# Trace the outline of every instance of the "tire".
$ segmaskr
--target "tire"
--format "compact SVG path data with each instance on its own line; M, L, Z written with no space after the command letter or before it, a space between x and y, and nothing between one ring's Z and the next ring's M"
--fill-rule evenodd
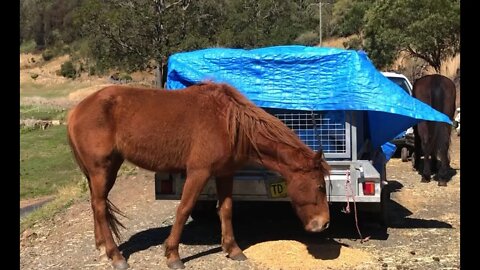
M406 162L408 161L409 151L407 147L403 147L401 150L401 158L402 162Z
M190 215L194 221L205 223L206 222L214 222L219 220L219 218L216 211L216 207L217 201L197 201L195 206L192 211Z

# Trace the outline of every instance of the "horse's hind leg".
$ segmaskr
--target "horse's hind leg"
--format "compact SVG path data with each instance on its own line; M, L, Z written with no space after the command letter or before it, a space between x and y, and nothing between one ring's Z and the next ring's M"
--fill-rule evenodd
M171 230L170 234L164 243L165 253L167 260L167 266L172 269L179 269L185 267L180 258L178 250L181 235L184 226L193 208L200 193L210 177L210 171L207 169L198 169L192 170L187 169L187 176L182 193L181 200L176 212L176 218Z
M216 181L217 193L219 201L219 208L218 212L220 217L222 234L222 248L228 255L228 257L234 260L244 260L248 258L242 253L242 250L238 246L234 238L234 235L232 223L232 208L233 204L232 200L233 180L233 176L226 177L216 177Z
M424 156L423 169L421 182L426 183L430 182L431 178L431 158L437 158L434 156L430 157L432 152L431 149L428 145L428 139L425 143L422 139L422 147L424 154Z
M111 153L113 154L99 160L96 158L95 166L89 169L90 187L92 209L94 214L94 227L96 247L101 251L101 255L104 251L108 258L112 259L112 263L115 269L127 269L128 265L126 261L119 251L117 246L114 241L110 227L112 227L117 234L117 221L112 211L112 207L108 200L108 194L114 184L118 170L124 160L119 155Z
M109 259L106 252L105 239L103 234L101 228L99 221L94 215L94 226L95 246L99 251L99 255L101 259ZM123 162L123 158L122 160L118 155L113 161L110 167L110 171L107 175L106 180L106 187L105 193L106 191L107 196L113 186L115 182L118 170ZM92 192L92 188L90 178L89 183L91 199L91 203L92 211L95 211L94 196Z
M418 131L418 125L416 125L413 127L414 131L414 153L413 170L420 170L420 165L419 167L421 157L422 155L422 151L421 147L422 147L421 143L421 139L419 134Z
M447 186L447 182L449 179L449 174L451 169L450 164L450 159L448 151L449 151L450 139L451 130L450 126L444 125L441 127L443 132L442 136L439 136L439 143L438 147L440 162L440 167L438 171L438 186Z

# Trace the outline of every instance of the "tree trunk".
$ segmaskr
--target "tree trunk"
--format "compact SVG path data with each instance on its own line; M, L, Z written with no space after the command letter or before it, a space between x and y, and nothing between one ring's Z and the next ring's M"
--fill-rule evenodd
M155 70L155 86L159 88L162 88L163 84L162 68L159 64Z

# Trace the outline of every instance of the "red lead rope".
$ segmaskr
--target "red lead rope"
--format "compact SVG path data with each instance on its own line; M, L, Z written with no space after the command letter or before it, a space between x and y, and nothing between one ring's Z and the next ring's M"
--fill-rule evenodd
M360 242L363 243L369 240L370 236L368 236L364 238L363 237L360 231L358 224L357 211L354 193L352 188L351 186L350 173L348 170L346 174L345 190L347 202L345 209L341 211L345 213L350 213L349 197L350 198L351 197L354 204L355 223L357 231L359 235L361 240Z

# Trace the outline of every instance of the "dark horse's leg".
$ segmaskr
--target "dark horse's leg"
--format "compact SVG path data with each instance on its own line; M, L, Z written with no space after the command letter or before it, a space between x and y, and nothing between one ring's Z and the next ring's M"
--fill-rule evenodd
M184 225L192 210L200 193L207 182L211 172L207 169L187 169L187 178L184 186L180 203L177 209L175 222L172 227L170 235L164 242L165 254L167 261L167 267L174 269L179 269L185 267L181 261L178 250L180 240Z
M440 161L440 167L438 171L438 186L447 186L448 176L451 169L450 164L450 158L448 153L450 144L451 126L447 124L443 124L439 128L441 133L438 137L438 144L437 148L439 153Z
M418 125L421 142L421 147L423 154L424 158L423 163L423 169L421 175L422 175L421 182L427 183L430 182L431 178L431 165L432 145L430 141L431 137L430 131L427 125L427 123L423 122ZM432 158L436 158L434 154Z
M420 136L418 132L418 125L416 125L413 127L414 131L414 155L413 166L413 170L420 170L420 165L419 167L421 157L423 153L422 154L422 149L421 140Z
M242 250L238 246L234 238L233 228L232 223L232 204L233 176L229 176L225 177L216 177L216 181L217 193L219 201L219 210L218 210L221 222L222 238L221 239L222 248L228 255L230 259L237 260L244 260L248 258L242 253Z

